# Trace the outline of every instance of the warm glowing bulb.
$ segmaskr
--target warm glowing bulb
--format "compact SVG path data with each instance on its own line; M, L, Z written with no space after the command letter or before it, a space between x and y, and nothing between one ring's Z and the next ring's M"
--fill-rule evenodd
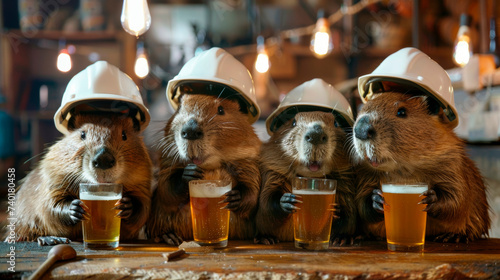
M71 57L66 49L62 49L59 53L59 54L57 58L57 69L62 72L67 72L71 70L72 66L72 64Z
M269 69L270 67L269 58L267 54L268 53L264 51L260 53L259 53L256 60L255 65L255 69L260 73L266 73Z
M456 64L462 67L464 67L469 61L472 55L472 52L470 36L468 34L464 34L460 35L460 31L458 36L454 47L453 57Z
M460 66L465 66L468 62L471 56L469 49L469 43L466 41L459 41L455 47L454 58L456 63Z
M311 41L310 48L314 55L318 57L318 58L322 58L326 56L332 52L333 48L333 44L332 35L328 23L327 19L323 18L319 18L315 28L313 34Z
M149 63L147 58L145 54L143 53L138 55L135 63L134 70L136 75L141 79L145 77L149 74Z
M469 61L473 54L472 48L472 44L470 34L470 30L465 16L463 15L461 18L461 25L458 31L454 46L453 57L455 63L459 66L464 67Z
M123 29L132 35L139 36L146 32L149 28L151 24L151 17L148 6L147 0L124 0L123 5L121 17L121 21Z

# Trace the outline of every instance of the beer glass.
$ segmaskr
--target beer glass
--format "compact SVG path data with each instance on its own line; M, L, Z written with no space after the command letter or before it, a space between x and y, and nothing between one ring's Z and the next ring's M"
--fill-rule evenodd
M302 177L296 177L292 183L292 193L298 196L298 200L303 202L295 205L300 208L293 215L294 233L295 247L313 250L323 250L328 249L333 216L332 209L332 204L335 203L336 185L336 181L329 179L310 178Z
M114 249L118 247L119 243L121 219L117 215L120 210L113 209L122 197L122 185L111 183L80 183L80 199L88 208L87 212L89 219L82 220L84 249Z
M201 245L205 245L217 247L226 247L228 242L229 222L229 210L222 208L226 205L220 203L224 198L224 194L231 190L231 182L222 180L193 180L189 182L190 204L193 232L194 241Z
M394 183L383 183L382 188L383 196L385 201L384 208L384 214L387 243L388 249L394 251L422 251L424 247L427 213L423 211L426 206L425 204L418 204L422 199L421 194L428 190L427 184L419 183L402 184Z

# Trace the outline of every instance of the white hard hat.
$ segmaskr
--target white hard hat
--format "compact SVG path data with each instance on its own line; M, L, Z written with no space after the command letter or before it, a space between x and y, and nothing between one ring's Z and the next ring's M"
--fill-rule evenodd
M202 52L190 60L183 66L178 75L168 82L166 93L168 99L174 109L178 108L180 95L189 92L216 95L223 98L232 97L236 97L242 106L247 111L249 123L253 123L260 117L260 109L257 103L253 81L250 73L246 67L223 49L215 47Z
M313 111L319 111L330 112L335 115L336 119L340 126L345 127L353 126L354 120L351 108L346 98L337 90L333 86L318 78L316 78L300 85L290 91L281 102L277 109L267 118L266 123L267 130L270 136L281 126L300 112Z
M130 77L121 71L115 66L105 61L97 61L74 76L69 82L64 93L60 108L57 111L54 116L55 127L62 133L69 134L68 126L71 119L75 114L74 109L79 105L85 104L90 106L97 111L120 112L126 111L133 119L138 120L141 132L148 126L150 119L149 111L144 105L138 87Z
M358 90L363 102L368 101L378 91L389 91L397 89L408 90L414 88L424 93L434 100L439 105L450 122L454 127L458 125L458 114L455 107L453 89L450 78L445 70L437 63L424 53L417 49L408 47L410 48L404 48L390 55L370 74L362 76L358 79Z

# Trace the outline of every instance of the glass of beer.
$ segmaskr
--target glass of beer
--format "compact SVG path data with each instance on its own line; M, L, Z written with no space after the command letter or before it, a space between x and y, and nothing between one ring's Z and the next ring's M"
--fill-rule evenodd
M226 247L228 242L229 222L230 212L226 209L221 209L227 204L222 204L221 202L225 193L231 190L232 185L230 181L218 180L193 180L189 182L190 204L193 232L194 241L201 245L205 245L217 247Z
M89 219L82 220L84 249L114 249L118 247L119 243L121 219L117 215L120 210L113 209L122 197L122 185L111 183L80 183L80 199L88 208L87 212Z
M428 190L428 185L423 183L382 183L382 190L385 203L384 206L384 216L388 249L392 251L422 251L424 247L426 226L427 212L423 211L426 205L418 203L422 200L422 193Z
M333 214L332 209L332 204L335 203L336 185L336 180L315 178L297 177L292 183L292 193L298 196L298 200L303 202L295 205L300 208L293 215L294 233L295 247L313 250L323 250L328 249L331 231Z

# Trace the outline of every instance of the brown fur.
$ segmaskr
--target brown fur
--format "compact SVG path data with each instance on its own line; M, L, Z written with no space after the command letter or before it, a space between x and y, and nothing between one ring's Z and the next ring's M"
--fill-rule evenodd
M454 133L452 128L444 120L442 113L435 115L429 114L427 98L394 93L381 93L365 105L358 117L355 127L361 117L368 114L375 130L375 136L371 141L374 153L367 152L354 136L353 140L358 161L358 181L359 191L356 197L356 203L367 233L381 237L386 236L383 221L383 214L379 214L373 209L371 197L373 189L380 188L381 179L395 181L409 179L426 183L436 192L437 200L428 212L426 235L430 236L451 233L466 237L472 240L487 235L490 226L489 209L486 197L486 189L479 171L471 159L467 156L463 142ZM397 110L402 107L406 108L407 118L397 117ZM369 159L377 161L378 167L374 169Z
M16 196L17 221L16 228L18 239L31 241L41 236L53 236L66 237L72 240L82 240L81 223L74 225L68 225L64 223L59 210L78 197L79 187L79 182L115 182L123 184L123 195L132 198L134 205L134 211L129 219L122 221L121 239L130 239L137 238L139 231L146 221L149 213L150 205L151 172L152 166L142 139L134 129L131 119L114 116L85 116L77 115L75 123L76 129L50 147L40 164L22 181ZM107 146L114 154L116 161L116 165L108 171L94 171L90 163L94 153L102 146ZM126 131L127 141L122 140L122 131ZM80 139L82 130L86 132L85 140Z
M334 125L335 118L332 113L318 112L302 112L295 116L296 126L292 126L293 119L289 121L274 133L268 142L263 145L261 153L262 190L259 200L259 208L256 218L256 223L259 235L276 237L281 241L293 241L293 225L291 217L279 208L280 199L284 193L291 193L292 189L291 185L292 180L297 176L337 179L337 202L341 207L342 214L340 218L333 221L333 234L341 236L350 236L354 234L356 226L356 209L354 205L354 177L344 144L346 140L346 132L341 128ZM320 123L328 138L326 143L308 151L304 151L309 146L304 139L308 127L315 123ZM321 169L315 172L311 171L307 166L310 161L321 161ZM300 158L301 153L305 158Z
M232 181L232 187L240 191L242 199L241 205L235 212L231 212L231 219L229 233L229 239L246 239L253 238L254 232L253 218L258 199L260 187L260 177L258 167L258 157L261 143L248 121L246 115L240 112L238 103L227 99L222 99L212 96L196 94L183 94L181 101L181 105L174 115L168 121L164 130L164 136L160 144L160 167L158 184L153 197L151 218L147 225L148 235L153 238L172 232L186 240L193 239L187 185L181 194L174 190L175 184L183 184L181 177L184 169L195 157L204 160L199 166L204 171L202 179L228 179ZM204 134L202 139L187 141L180 136L182 126L192 117L197 120ZM217 115L219 105L224 107L225 115ZM186 149L181 152L181 143L186 143Z

